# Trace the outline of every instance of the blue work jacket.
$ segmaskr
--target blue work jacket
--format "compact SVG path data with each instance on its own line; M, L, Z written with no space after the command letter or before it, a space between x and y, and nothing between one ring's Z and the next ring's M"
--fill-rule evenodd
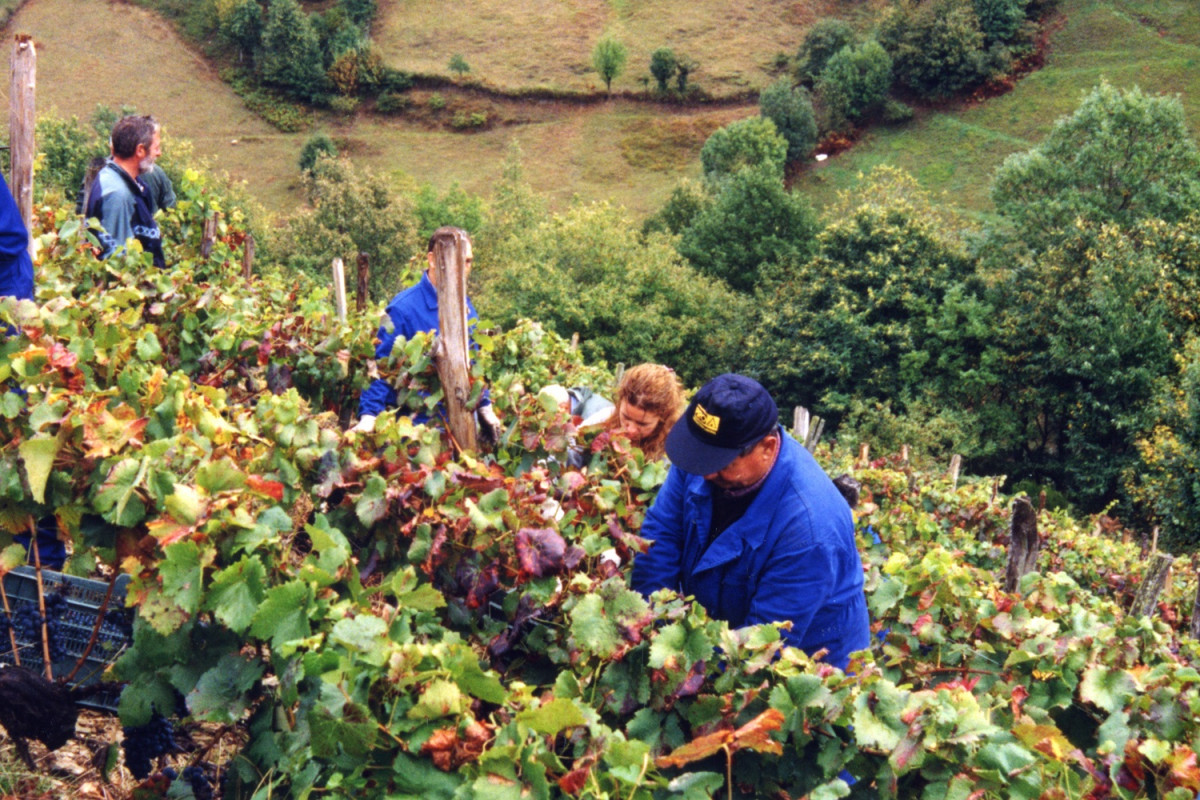
M34 280L32 263L29 253L29 236L25 223L2 175L0 175L0 296L11 296L21 299L34 299ZM0 333L5 329L0 325Z
M869 647L869 620L864 592L862 562L856 547L852 518L847 503L812 456L780 428L781 449L775 465L747 511L706 547L712 515L712 486L701 476L688 474L673 466L644 522L641 536L654 541L647 553L636 556L631 585L644 596L665 587L693 597L713 616L735 627L790 620L794 627L784 635L788 643L812 654L823 648L829 651L823 660L844 670L852 652Z
M421 332L437 333L439 324L437 292L426 272L417 283L396 295L386 307L386 319L379 329L377 336L379 340L375 355L380 360L390 357L396 338L402 336L407 340ZM386 409L395 407L397 398L395 388L387 380L375 379L360 397L359 416L378 415ZM477 320L476 312L468 297L467 302L467 321Z

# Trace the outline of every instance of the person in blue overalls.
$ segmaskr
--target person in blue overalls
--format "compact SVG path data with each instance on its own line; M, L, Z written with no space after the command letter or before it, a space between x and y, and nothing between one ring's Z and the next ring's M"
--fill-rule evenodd
M0 175L0 297L9 296L25 300L34 300L34 281L32 261L29 251L30 240L28 230L15 201L2 175ZM48 516L39 521L37 528L38 555L43 566L52 569L60 569L65 561L66 553L63 543L57 538L57 524L53 516ZM16 330L10 326L0 323L0 339L17 334ZM22 532L15 537L28 551L31 538L30 533Z
M446 226L435 231L428 240L427 257L428 266L417 283L396 295L386 307L385 316L377 334L378 341L375 356L378 360L390 357L395 340L402 335L407 340L421 332L437 333L439 324L438 309L438 279L434 254L438 241L453 240L457 234L466 242L463 254L467 277L473 264L473 254L469 238L462 229ZM385 380L377 377L360 396L358 423L351 430L370 432L374 429L376 417L385 410L396 406L397 395L394 387ZM492 408L485 390L477 415L484 437L494 441L498 437L501 425ZM477 320L477 314L468 297L467 302L468 321ZM416 421L425 422L423 415Z
M703 386L667 436L666 449L672 468L646 517L640 535L653 541L647 552L635 558L631 586L644 596L665 587L693 597L714 617L737 627L790 620L792 629L784 633L786 642L814 656L823 651L823 661L845 670L852 652L869 648L870 638L861 559L856 546L850 510L839 491L809 453L779 426L777 405L763 387L749 377L725 373Z

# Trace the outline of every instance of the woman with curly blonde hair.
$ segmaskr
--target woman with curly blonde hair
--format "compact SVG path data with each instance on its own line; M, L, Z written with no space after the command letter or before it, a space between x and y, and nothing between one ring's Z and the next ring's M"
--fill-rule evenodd
M605 425L605 430L621 433L629 438L632 444L641 449L648 461L662 458L665 454L665 440L670 429L686 408L687 404L682 384L672 368L650 363L631 367L624 372L619 382L614 400L615 408Z

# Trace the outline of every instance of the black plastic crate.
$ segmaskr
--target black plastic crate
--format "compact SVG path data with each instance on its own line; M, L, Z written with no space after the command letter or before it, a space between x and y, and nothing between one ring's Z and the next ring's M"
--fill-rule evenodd
M67 609L61 620L61 635L64 653L63 658L52 663L53 674L56 679L68 676L86 648L108 589L107 582L75 577L48 570L42 570L42 582L46 596L63 588L67 602ZM102 680L104 671L131 643L130 635L121 627L106 620L101 623L96 642L74 680L75 685L89 685ZM21 565L4 576L4 588L12 611L26 604L36 605L38 601L36 569ZM40 674L44 674L44 659L40 636L30 642L18 636L17 643L21 665ZM80 705L116 712L120 690L97 693L80 701ZM117 577L108 606L109 610L124 608L128 574ZM0 663L14 664L10 641L6 635L0 641Z

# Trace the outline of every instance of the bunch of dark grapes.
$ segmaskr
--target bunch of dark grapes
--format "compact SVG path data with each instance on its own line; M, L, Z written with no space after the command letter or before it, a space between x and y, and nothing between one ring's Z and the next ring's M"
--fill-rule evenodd
M123 728L123 744L126 765L135 778L141 780L151 773L151 761L175 748L171 722L156 711L147 725Z
M41 641L41 633L42 617L36 605L29 603L18 606L13 613L11 623L19 643L23 647L30 646Z
M111 608L106 611L104 620L106 624L115 628L127 637L132 636L133 624L133 610L128 608Z
M212 800L213 796L213 791L212 786L203 768L193 765L184 768L180 776L182 779L190 784L194 797L198 800Z
M0 654L5 653L11 650L11 641L9 635L11 624L8 614L0 609Z
M46 614L48 641L51 662L57 662L66 656L62 627L63 618L68 610L68 604L65 594L56 592L45 596L44 602Z

